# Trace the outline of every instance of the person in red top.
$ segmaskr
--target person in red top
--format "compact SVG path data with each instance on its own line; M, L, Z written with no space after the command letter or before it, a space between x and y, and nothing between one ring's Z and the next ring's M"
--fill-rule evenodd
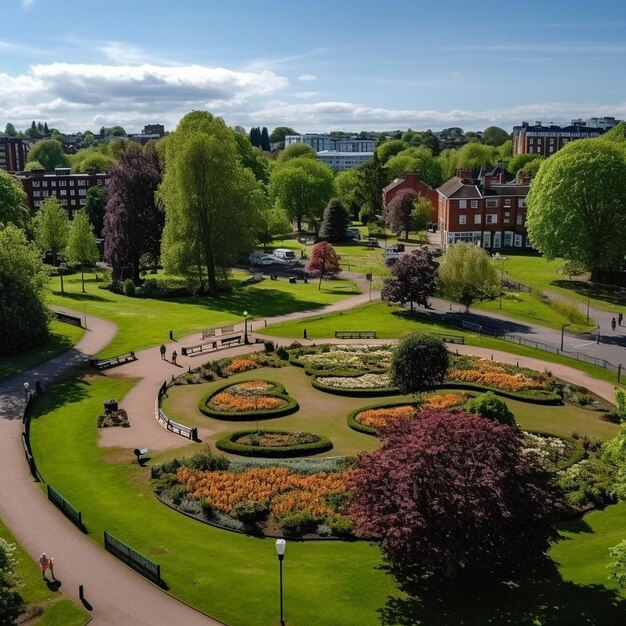
M43 581L44 580L46 580L46 572L48 569L50 565L50 561L45 552L39 557L38 564L42 572Z

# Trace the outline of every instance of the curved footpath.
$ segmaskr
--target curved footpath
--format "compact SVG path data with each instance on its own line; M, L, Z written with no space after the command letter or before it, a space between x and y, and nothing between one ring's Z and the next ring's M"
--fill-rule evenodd
M88 317L89 330L76 347L41 366L0 384L0 514L34 559L44 550L55 557L63 591L78 601L78 585L85 585L85 597L93 607L94 624L183 624L187 625L219 623L181 603L148 582L83 535L45 498L30 476L21 445L21 414L24 403L23 382L39 380L45 385L105 347L115 335L116 326L94 317ZM165 430L154 419L154 401L162 382L216 356L209 354L178 358L178 366L160 358L159 346L136 352L138 360L111 370L111 375L124 375L139 378L138 382L123 400L122 407L128 411L132 426L128 429L107 429L101 432L100 446L117 445L131 450L138 446L156 450L184 445L185 440ZM461 345L450 349L537 369L550 369L554 375L576 384L583 385L608 400L613 400L614 388L612 384L594 379L574 368L499 351ZM298 312L262 321L252 321L252 328L335 311L345 310L369 301L369 294L363 294L320 309ZM168 357L174 349L200 342L198 333L166 344ZM220 351L219 356L230 356L264 348L261 344ZM277 343L289 343L285 338L274 338ZM201 438L211 433L207 430L200 429ZM388 339L367 342L390 343ZM236 330L243 332L241 323ZM303 343L314 343L299 339Z

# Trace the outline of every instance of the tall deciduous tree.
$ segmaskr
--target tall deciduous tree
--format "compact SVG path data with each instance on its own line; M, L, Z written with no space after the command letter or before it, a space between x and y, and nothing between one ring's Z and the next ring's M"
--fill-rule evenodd
M5 134L9 137L15 137L17 136L17 132L14 125L11 123L7 123L5 127Z
M494 298L498 294L501 287L496 269L486 252L481 248L470 243L458 243L450 246L441 259L438 276L441 289L444 294L451 299L464 305L467 311L473 302Z
M483 144L496 147L500 146L510 139L510 134L505 130L499 127L495 126L490 126L483 131L481 140Z
M21 582L15 571L17 561L14 555L16 546L12 544L0 537L0 616L5 624L15 624L22 611L24 601L19 592L21 586Z
M495 160L495 153L492 147L476 143L468 143L458 151L457 160L457 167L468 169L474 171L479 170L480 168L492 166Z
M320 277L317 289L321 289L321 282L326 277L336 276L341 270L339 262L340 258L331 244L323 241L313 246L311 253L311 258L308 265L308 271L319 272Z
M296 221L298 230L302 230L302 224L305 220L318 232L325 206L335 192L334 177L332 170L327 166L314 159L306 157L298 157L276 165L272 171L269 189L272 200L287 213L292 220Z
M67 244L69 232L69 221L66 210L63 208L57 198L53 196L49 196L43 200L40 208L33 221L35 236L35 240L37 244L43 252L50 252L55 268L58 264L59 257L64 251ZM59 270L61 285L61 292L64 292L63 272Z
M48 278L47 273L42 261L40 252L34 244L28 242L25 233L13 224L0 225L0 354L12 354L41 343L47 337L50 314L46 304L45 289Z
M428 299L434 295L436 288L437 265L425 246L404 255L394 263L391 269L392 276L384 279L384 283L381 295L382 299L403 304L409 302L412 310L415 303L424 306L428 306Z
M418 196L417 192L411 189L404 189L397 193L385 208L385 220L389 228L396 233L403 231L405 232L405 238L408 239L412 224L412 216Z
M367 203L371 216L378 216L383 214L382 190L390 179L389 174L382 164L376 152L372 158L358 168L359 182L355 196L360 207Z
M269 137L271 143L275 143L284 142L286 135L295 135L300 134L292 128L288 127L275 127Z
M27 203L27 197L20 182L5 171L0 169L0 226L4 225L13 224L22 229L27 230L30 224L30 214Z
M433 210L434 208L430 200L424 197L419 197L416 201L414 210L412 211L411 218L412 226L415 231L419 231L424 230L432 219L433 215Z
M110 168L107 186L108 198L104 220L103 235L105 240L104 253L105 258L112 266L114 278L118 280L130 279L138 283L140 275L140 259L143 254L148 254L156 265L159 256L161 235L164 221L162 209L156 202L155 195L161 180L160 166L157 154L153 151L144 151L138 146L130 146L119 154L119 162Z
M101 237L104 223L104 219L108 197L106 187L102 186L93 186L88 189L86 199L85 210L90 222L93 226L96 237Z
M358 171L354 168L337 173L335 180L338 198L342 201L344 205L355 218L358 216L360 205L356 198L356 194L359 183L359 178Z
M70 162L68 156L64 153L62 145L58 140L51 139L37 142L29 152L27 159L29 161L36 161L42 164L46 171L52 171L57 167L70 167Z
M376 147L376 152L382 164L385 165L391 158L405 150L409 147L408 143L406 141L398 140L390 140L382 143Z
M453 414L433 410L421 412L418 419L397 421L383 430L381 448L358 458L352 485L356 494L350 510L358 532L365 537L378 537L384 554L397 572L414 575L438 574L454 579L461 571L495 573L514 569L519 564L539 560L557 536L555 528L558 510L558 494L534 469L522 450L521 434L516 429L464 413Z
M240 164L233 133L221 119L206 112L194 111L184 116L174 133L170 134L164 144L165 174L159 193L166 211L166 222L163 239L162 256L166 270L187 275L198 274L202 286L202 269L206 270L209 292L213 295L218 292L220 279L225 279L228 271L237 258L252 249L260 224L260 210L264 204L264 190L251 171Z
M626 195L626 158L622 146L618 143L596 139L571 142L544 162L535 178L527 199L528 206L527 227L533 246L549 258L562 257L569 261L579 263L592 273L592 280L600 279L603 272L616 271L622 265L626 251L626 213L624 206Z
M319 235L321 239L331 242L339 242L346 240L346 231L351 222L347 211L343 203L337 198L332 198L329 202L325 209Z
M84 275L84 264L92 264L99 260L99 251L97 246L93 228L85 211L79 211L75 216L70 228L66 250L66 256L71 263L79 263L81 267L81 273L82 291L85 292Z
M280 152L277 159L280 164L290 160L305 157L312 159L317 159L317 153L309 144L298 143L288 145L285 149Z
M400 152L387 161L385 168L390 174L390 178L401 178L406 171L418 171L420 175L421 180L431 187L435 188L439 186L443 183L443 171L440 162L434 157L429 149L425 147L413 147Z

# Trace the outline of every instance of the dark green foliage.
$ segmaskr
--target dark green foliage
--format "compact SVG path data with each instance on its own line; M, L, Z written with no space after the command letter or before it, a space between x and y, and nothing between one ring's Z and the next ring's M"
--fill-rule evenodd
M136 288L134 283L132 279L129 278L124 281L123 286L123 290L125 295L129 297L134 297L136 292Z
M93 226L96 237L100 238L102 235L102 231L106 206L108 198L105 186L94 186L88 189L86 198L85 209L90 221Z
M169 489L168 494L170 498L175 505L179 505L184 498L185 498L189 491L188 487L181 484L177 484Z
M346 239L346 230L350 224L350 220L348 212L342 202L337 198L332 198L329 202L325 209L319 234L320 238L330 242L339 242Z
M316 530L318 523L317 519L308 512L304 511L298 511L279 520L280 526L286 536L297 537L312 533Z
M475 414L481 417L499 422L511 426L516 426L515 417L508 407L505 401L499 398L492 392L487 392L467 401L466 406L467 413Z
M393 355L390 371L391 381L404 393L414 393L433 389L444 381L449 365L449 357L448 352L442 340L431 335L423 334L414 334L407 337L399 343Z
M275 143L284 142L286 135L295 135L300 134L292 128L288 127L275 127L269 136L269 138L271 143Z
M231 462L225 457L221 455L214 455L207 446L204 452L195 454L189 459L182 459L181 464L195 470L206 471L220 471L227 470Z
M53 172L56 167L70 167L69 157L64 153L62 144L58 140L51 139L37 142L33 147L28 154L28 161L37 161L49 172Z
M281 346L279 346L276 350L276 354L280 359L284 360L288 360L289 358L289 353L285 347Z
M252 525L257 524L265 519L269 513L269 509L267 504L261 502L246 500L238 503L232 510L231 515L242 522L247 525Z

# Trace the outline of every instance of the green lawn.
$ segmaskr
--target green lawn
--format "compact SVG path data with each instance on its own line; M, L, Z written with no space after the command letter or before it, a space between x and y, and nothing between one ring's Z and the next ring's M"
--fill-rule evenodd
M626 295L617 288L610 288L592 287L586 281L578 279L571 280L559 270L564 266L564 260L549 261L539 256L527 256L509 255L503 263L504 269L510 277L529 286L586 304L589 298L592 307L617 313L626 309Z
M85 331L81 328L73 325L53 320L50 327L51 332L49 338L42 344L15 355L0 357L0 382L40 364L60 354L75 345L82 337Z
M496 339L441 324L431 323L420 316L411 317L409 313L381 302L375 302L341 312L321 315L268 327L258 331L265 335L288 338L302 338L305 328L309 339L322 339L334 337L335 330L375 330L379 338L399 338L415 332L428 332L460 335L464 337L466 344L489 349L505 351L514 354L541 359L548 362L559 363L576 368L602 380L617 383L616 376L606 370L570 358Z
M291 284L284 278L274 281L267 280L251 286L242 286L237 280L231 293L212 298L208 297L195 297L172 299L131 298L98 288L101 284L90 273L86 281L86 293L82 293L80 276L69 276L65 278L65 294L60 294L58 282L54 278L53 289L50 299L52 304L74 308L81 311L85 305L87 314L107 318L118 325L118 332L112 343L100 353L100 357L109 356L156 345L166 340L170 329L174 331L175 337L180 337L214 326L242 322L242 312L247 310L252 320L296 311L314 309L359 294L355 286L351 281L325 281L319 291L316 282Z
M37 625L50 626L81 626L89 621L90 617L86 612L65 596L58 592L52 591L42 580L40 571L37 565L29 556L4 523L0 519L0 537L17 546L15 556L17 560L16 572L23 585L19 591L25 603L25 610L30 614L41 611L40 616L36 621Z
M70 379L51 388L36 407L32 431L33 450L43 476L82 512L92 540L100 542L104 528L162 565L162 574L174 595L232 625L273 625L277 623L277 564L272 540L261 540L214 529L168 509L153 498L149 483L149 470L132 462L132 451L98 448L95 421L105 398L122 398L134 382L128 379L100 376L85 380ZM401 591L383 566L377 547L363 542L288 542L285 564L285 614L287 623L295 625L454 624L617 624L616 615L623 617L624 606L613 589L606 589L606 552L588 546L593 539L587 534L574 534L551 552L562 566L568 582L563 581L553 562L548 560L543 571L509 585L490 585L479 579L454 585L422 586L411 595ZM612 507L584 518L595 538L595 547L616 543L614 536L626 533L626 518L623 507ZM579 547L587 552L582 560ZM158 461L171 453L153 458Z

